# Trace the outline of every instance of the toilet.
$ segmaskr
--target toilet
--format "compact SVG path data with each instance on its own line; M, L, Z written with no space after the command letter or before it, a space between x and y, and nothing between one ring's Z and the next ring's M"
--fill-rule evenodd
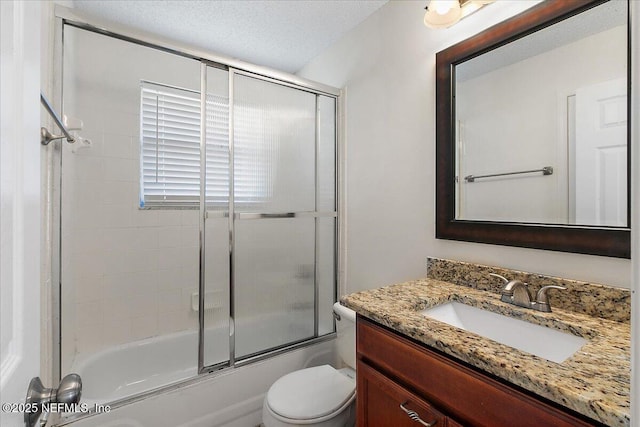
M338 353L345 367L337 369L329 365L325 365L303 369L285 375L277 380L268 391L263 404L262 420L265 427L284 427L299 426L322 427L352 427L355 423L355 391L356 387L355 364L355 312L335 302L333 309L336 319Z

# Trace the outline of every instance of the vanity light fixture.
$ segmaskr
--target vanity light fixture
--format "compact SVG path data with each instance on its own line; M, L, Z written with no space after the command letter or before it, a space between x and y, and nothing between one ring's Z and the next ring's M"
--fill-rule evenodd
M428 4L424 18L424 22L427 27L436 29L447 28L455 24L462 19L477 11L484 6L496 0L431 0Z

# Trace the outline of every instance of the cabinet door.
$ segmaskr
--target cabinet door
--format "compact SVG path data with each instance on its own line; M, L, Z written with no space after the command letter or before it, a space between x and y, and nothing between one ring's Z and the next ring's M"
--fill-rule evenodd
M428 425L436 427L445 427L447 423L446 417L437 411L428 403L411 392L405 389L361 361L358 361L357 368L358 376L357 393L357 427L418 427ZM415 413L414 418L419 417L424 423L413 419L407 411Z

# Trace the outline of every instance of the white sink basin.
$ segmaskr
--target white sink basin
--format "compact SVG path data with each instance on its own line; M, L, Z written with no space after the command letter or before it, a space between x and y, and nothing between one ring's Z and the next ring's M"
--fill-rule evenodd
M506 316L456 302L451 302L420 311L420 314L498 342L535 355L557 363L560 363L569 358L587 342L585 339L574 335Z

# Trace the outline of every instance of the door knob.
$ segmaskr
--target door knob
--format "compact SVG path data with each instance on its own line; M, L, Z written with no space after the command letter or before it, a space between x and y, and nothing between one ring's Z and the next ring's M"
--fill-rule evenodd
M39 377L34 377L30 382L25 402L30 411L25 411L24 418L25 425L28 427L34 427L39 417L43 410L43 405L55 403L59 403L71 405L79 403L81 397L82 387L81 377L77 374L72 373L64 377L60 383L57 389L44 387ZM42 426L46 423L47 413L40 422Z

